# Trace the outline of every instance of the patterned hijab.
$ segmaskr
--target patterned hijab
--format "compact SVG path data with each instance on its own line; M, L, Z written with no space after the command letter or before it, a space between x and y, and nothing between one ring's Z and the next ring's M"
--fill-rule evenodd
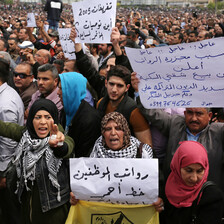
M209 170L209 166L207 152L203 145L198 142L192 141L182 141L179 147L175 153L171 162L171 172L167 180L166 184L165 191L167 198L171 204L178 208L183 207L190 207L195 199L196 199L202 186L207 180ZM195 164L195 163L199 164L205 169L203 177L200 182L193 186L187 186L184 182L181 176L181 168L185 167L191 164Z
M129 127L129 126L126 119L125 118L121 113L117 112L113 112L106 114L103 118L101 122L101 131L102 137L105 131L106 126L109 121L112 120L118 125L119 125L121 129L124 133L123 145L121 149L120 150L128 147L129 145L130 147L130 141L131 133ZM102 139L103 146L106 148L108 148L105 141L104 136Z

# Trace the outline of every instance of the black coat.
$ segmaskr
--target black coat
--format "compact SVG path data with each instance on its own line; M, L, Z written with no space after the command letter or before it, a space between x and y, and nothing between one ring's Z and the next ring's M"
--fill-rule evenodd
M75 143L74 153L75 155L73 156L77 158L82 157L87 157L89 156L91 152L95 142L97 139L101 134L100 129L101 125L100 127L101 118L98 111L87 103L84 99L82 101L76 113L71 122L71 124L69 127L68 135L74 139ZM65 121L65 116L61 115L63 116L61 122L63 126L64 127L65 127L66 119Z
M203 191L203 193L200 201L197 207L197 224L220 224L223 212L223 203L224 201L222 191L215 185L214 185L206 187ZM168 200L164 200L164 210L161 214L161 224L189 224L191 223L192 213L192 207L187 207L177 208L170 204Z
M46 5L45 3L44 11L47 11L47 19L50 20L54 20L58 21L60 20L60 16L62 11L63 5L61 0L47 0Z

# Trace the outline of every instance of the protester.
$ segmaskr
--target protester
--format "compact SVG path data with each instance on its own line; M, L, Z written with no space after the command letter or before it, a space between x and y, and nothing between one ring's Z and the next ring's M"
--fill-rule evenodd
M49 24L49 29L57 30L58 28L58 23L60 19L60 17L62 10L63 6L62 1L58 0L47 0L46 4L45 5L44 10L47 11L47 17Z
M28 61L30 59L27 56L27 54L33 55L34 49L34 44L33 46L32 42L28 41L23 41L22 43L17 46L20 48L19 53L19 58L18 56L15 62L17 64L21 63L22 62Z
M68 209L69 191L69 184L68 161L61 158L64 157L68 157L71 153L73 149L74 143L71 138L66 137L58 129L58 109L52 101L45 99L39 99L31 107L27 121L26 127L21 126L11 123L5 123L0 120L0 135L13 139L19 143L16 149L13 163L15 166L18 179L16 191L20 202L22 203L22 212L21 210L22 219L21 223L30 223L37 224L41 223L46 224L51 222L60 224L64 223L67 217ZM55 135L55 139L52 139L52 135ZM58 146L59 142L64 144Z
M64 108L62 112L61 119L61 123L65 129L67 134L75 140L75 146L73 156L77 158L82 157L88 157L96 140L100 134L100 120L101 118L97 110L91 106L85 101L86 91L86 85L87 81L86 78L79 73L75 72L70 72L68 73L63 73L59 75L60 79L59 81L57 93Z
M206 149L200 143L193 141L185 141L180 143L180 145L174 155L171 164L171 172L166 183L165 193L167 198L164 203L164 210L161 215L164 215L164 224L182 223L180 224L198 223L209 224L214 223L219 224L221 221L223 210L223 195L220 189L213 183L204 188L202 192L200 191L206 183L209 171L209 163Z
M134 135L142 142L147 144L152 145L150 129L148 124L146 120L139 110L135 101L128 96L128 90L130 86L130 82L131 76L130 71L126 67L119 65L115 66L108 72L106 82L105 80L105 85L107 89L107 95L99 100L97 105L97 109L99 110L102 115L104 115L110 112L116 111L122 113L128 121L129 127Z
M0 204L0 208L2 212L2 217L4 221L10 224L18 224L17 218L18 220L20 206L18 204L16 198L14 198L14 195L6 184L8 180L8 176L7 176L9 169L9 165L13 159L13 156L15 152L15 148L17 147L17 142L11 139L0 136L0 199L1 197ZM16 124L23 125L24 119L24 106L22 101L18 93L6 83L9 76L9 64L5 59L0 58L0 116L0 120L7 122L12 122ZM12 210L13 214L10 213Z
M90 156L92 158L139 158L148 159L153 158L153 153L152 149L149 145L141 143L139 140L132 136L129 128L128 123L124 116L120 113L116 112L107 113L103 118L101 122L101 136L97 140L94 145L93 150ZM158 198L158 201L154 203L156 210L160 212L163 210L163 205L160 198ZM71 197L70 201L73 206L79 201L75 197L73 193L71 193Z
M95 92L92 88L88 82L87 81L87 86L85 100L87 102L92 106L94 107L95 105L94 99L98 98L97 97L96 93ZM64 64L64 68L62 72L60 73L74 72L78 72L79 74L79 72L76 65L76 60L66 60Z
M34 82L34 77L32 73L32 69L31 65L25 62L22 63L17 65L14 72L14 82L16 87L18 88L19 94L23 102L25 110L27 109L28 105L31 100L32 95L37 91L38 87L36 82Z
M94 146L90 157L101 158L123 158L121 157L130 158L152 158L153 154L152 150L150 146L146 144L142 144L138 139L132 136L128 125L127 121L121 113L116 112L107 113L103 118L101 122L101 136L97 140Z
M59 98L57 94L58 88L57 89L58 81L58 72L55 66L54 66L50 64L44 64L38 68L38 75L37 79L38 89L32 96L31 100L25 113L27 119L27 116L30 108L35 101L40 98L44 98L49 99L54 102L58 109L59 113L59 114L63 107Z
M15 62L19 56L19 52L18 41L16 38L9 38L8 41L9 48L8 50L11 57L14 61Z

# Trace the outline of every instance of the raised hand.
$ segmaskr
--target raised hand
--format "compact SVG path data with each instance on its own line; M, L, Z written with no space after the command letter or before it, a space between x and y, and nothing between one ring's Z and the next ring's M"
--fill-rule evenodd
M59 131L57 124L54 124L53 120L52 119L51 123L50 138L48 144L49 142L50 147L57 147L61 145L62 145L63 141L64 143L65 137L63 133Z
M72 27L70 35L70 39L75 43L75 38L77 37L77 33L75 27Z
M113 45L118 44L119 46L120 34L120 33L117 27L113 27L112 29L111 36L111 41Z

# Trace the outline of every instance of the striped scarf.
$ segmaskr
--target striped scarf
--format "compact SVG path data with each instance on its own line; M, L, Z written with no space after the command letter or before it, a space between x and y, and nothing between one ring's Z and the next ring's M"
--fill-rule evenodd
M130 138L130 145L127 147L123 149L116 151L115 151L111 149L105 148L103 144L103 139L101 135L96 141L92 152L90 156L90 157L97 158L136 158L137 154L138 148L140 145L140 141L136 138L132 136ZM144 144L142 148L142 158L153 158L153 154L152 149L149 145L145 144Z

